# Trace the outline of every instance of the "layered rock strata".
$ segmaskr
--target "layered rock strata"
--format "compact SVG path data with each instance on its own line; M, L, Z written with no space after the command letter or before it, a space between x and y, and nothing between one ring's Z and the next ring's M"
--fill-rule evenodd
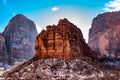
M60 58L69 59L74 57L79 54L82 55L90 55L92 52L85 42L85 41L82 34L80 29L75 26L75 25L71 23L65 18L66 19L61 19L58 23L58 25L48 26L47 25L46 30L43 30L36 38L35 50L36 52L35 56L39 57L40 58Z

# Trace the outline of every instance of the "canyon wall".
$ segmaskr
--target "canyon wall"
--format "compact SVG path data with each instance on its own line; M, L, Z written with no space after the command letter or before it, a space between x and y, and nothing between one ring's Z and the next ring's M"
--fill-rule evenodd
M99 15L93 19L92 26L89 31L89 42L88 44L91 48L93 50L97 53L101 54L103 56L118 57L120 57L120 12L107 12L109 13L104 13Z

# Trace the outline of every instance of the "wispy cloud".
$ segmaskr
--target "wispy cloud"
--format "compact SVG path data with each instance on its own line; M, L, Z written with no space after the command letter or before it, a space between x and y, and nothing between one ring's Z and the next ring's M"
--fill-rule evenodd
M7 5L7 0L3 0L3 4L6 5Z
M8 10L13 16L17 14L12 10L13 9L9 7L7 3L7 0L1 0L2 2Z
M59 8L55 6L55 8L54 6L51 10L54 12L59 10Z
M109 2L105 4L105 8L102 8L106 11L110 11L108 12L115 11L119 11L120 9L120 0L111 0L113 1L109 1Z
M11 12L14 17L16 14L15 12Z

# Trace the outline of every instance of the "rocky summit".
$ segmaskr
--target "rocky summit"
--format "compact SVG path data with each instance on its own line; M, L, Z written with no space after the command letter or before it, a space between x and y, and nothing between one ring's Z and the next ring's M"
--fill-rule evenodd
M92 26L89 31L89 43L88 43L92 50L93 50L97 53L99 53L103 56L107 56L120 58L120 12L107 12L109 13L104 13L99 15L93 19Z
M90 49L85 42L85 41L82 34L81 30L76 26L70 22L65 18L66 19L61 19L58 23L58 25L54 25L52 26L50 25L46 27L46 30L44 30L36 37L35 52L35 56L41 58L53 58L68 59L72 58L78 55L83 55L92 56L91 54L93 53Z
M18 14L12 18L9 23L6 27L4 31L0 36L0 55L2 55L0 59L1 63L2 62L4 61L1 61L1 59L9 62L7 63L11 65L12 64L16 61L24 61L24 60L32 58L34 55L34 47L35 38L37 34L36 26L35 26L34 22L27 18L23 15L22 14Z
M101 68L97 64L97 62L93 61L92 58L96 56L92 56L93 54L95 55L95 53L93 53L85 42L83 38L82 34L79 28L77 28L74 24L70 23L67 19L61 19L58 24L59 25L47 26L46 30L44 30L36 37L35 50L36 51L35 56L31 59L5 72L2 77L6 78L4 79L7 80L118 80L120 79L120 75L119 71L114 71Z

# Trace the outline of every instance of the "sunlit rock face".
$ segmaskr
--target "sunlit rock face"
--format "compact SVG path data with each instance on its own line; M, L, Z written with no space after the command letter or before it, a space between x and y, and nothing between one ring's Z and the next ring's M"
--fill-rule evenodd
M114 57L120 57L120 12L108 12L110 13L106 13L98 15L97 17L93 19L92 26L90 29L89 34L89 45L93 51L94 50L96 52L102 54L100 55L104 55Z
M60 58L69 59L74 57L78 54L83 55L83 53L87 53L88 55L90 54L90 50L86 43L85 44L85 39L84 41L83 36L80 29L75 26L75 25L71 23L66 19L61 19L58 23L58 25L48 26L47 25L46 30L43 30L36 38L35 50L36 52L35 56L39 57L40 58Z
M8 56L9 60L8 58L9 63L13 63L15 61L22 61L33 57L34 55L34 46L35 38L37 34L36 26L35 26L34 22L30 20L23 15L21 14L19 14L17 15L11 19L9 23L5 29L5 31L3 33L3 37L5 38L5 42L8 53Z

